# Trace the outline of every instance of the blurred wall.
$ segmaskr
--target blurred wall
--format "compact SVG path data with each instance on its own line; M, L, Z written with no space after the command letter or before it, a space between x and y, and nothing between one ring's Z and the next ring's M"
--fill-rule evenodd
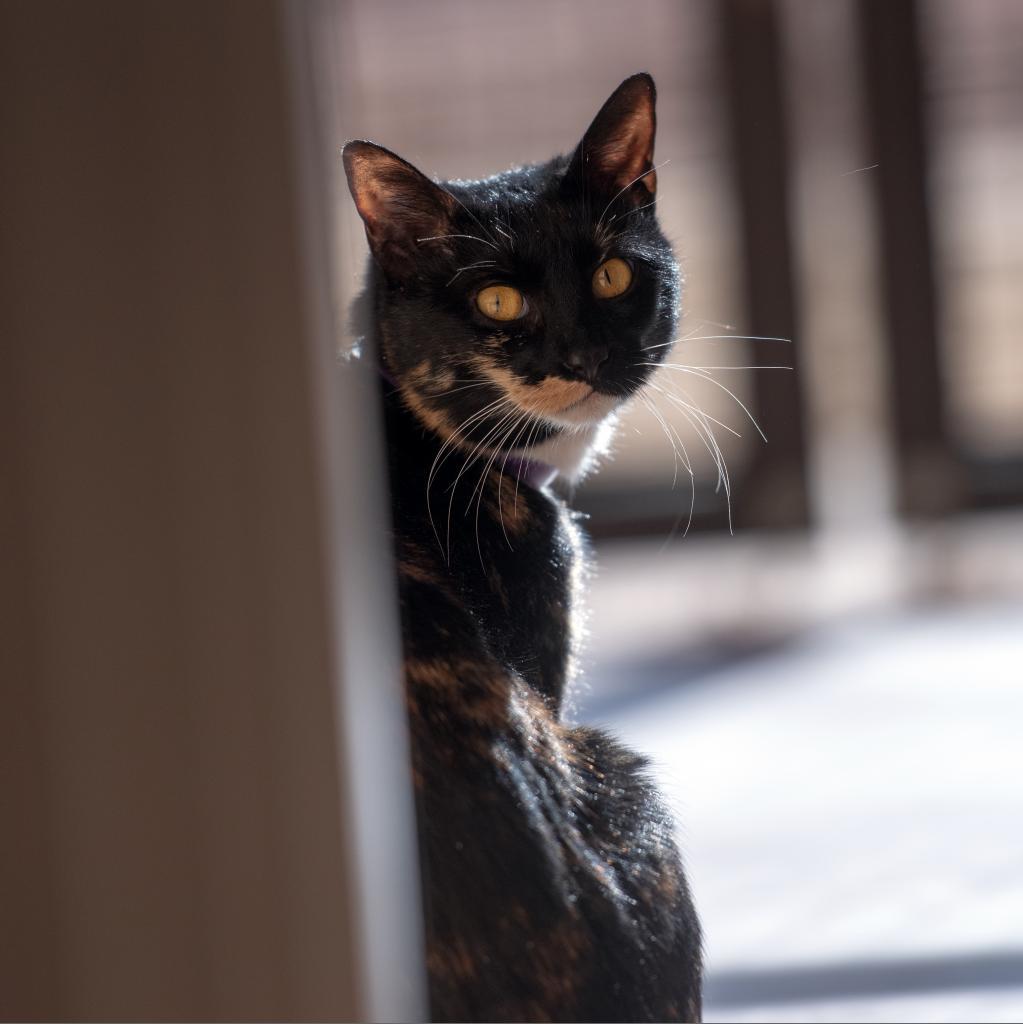
M658 375L654 413L639 403L623 423L615 460L577 495L597 534L665 532L688 511L692 495L686 463L695 470L695 526L720 530L730 525L720 463L727 464L735 522L744 527L837 527L949 515L1023 500L1023 392L1014 387L1023 260L1018 165L1023 156L1020 5L1014 1L890 0L708 0L499 5L453 0L424 4L352 0L344 5L332 51L351 77L341 134L378 140L436 176L471 177L569 150L613 86L636 69L651 70L658 84L659 216L677 249L686 278L685 321L672 368ZM341 244L351 269L341 284L352 295L364 246L361 229L345 196L338 215ZM714 418L695 423L678 402L690 402ZM673 455L672 432L685 447L684 461Z
M289 78L285 12L276 3L172 4L101 3L4 4L0 10L1 189L0 196L2 537L0 678L3 684L0 875L0 1015L7 1019L355 1019L366 1012L353 926L356 897L335 715L335 614L313 367L327 340L310 326L297 195L297 134Z

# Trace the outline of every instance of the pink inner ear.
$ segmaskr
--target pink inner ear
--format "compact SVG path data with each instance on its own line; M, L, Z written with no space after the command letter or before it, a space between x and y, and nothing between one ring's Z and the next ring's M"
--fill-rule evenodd
M369 159L361 156L354 159L351 166L351 191L360 215L370 230L377 230L393 216L396 189L388 186L387 180L389 173L393 174L393 165L386 161Z
M357 190L354 197L360 214L369 227L378 226L386 208L386 201L380 192L372 185L365 185Z
M376 260L387 272L397 276L407 275L415 266L421 241L446 234L456 202L446 190L432 182L408 162L380 147L368 142L354 142L345 147L344 162L351 192L359 213L364 222L369 243Z
M653 143L652 122L646 114L635 114L622 126L624 130L616 139L611 140L605 149L603 157L606 166L614 169L613 180L617 188L623 189L634 183L641 184L652 196L656 191L656 172L652 169Z
M379 220L381 207L383 202L380 192L374 185L372 166L372 161L362 154L357 154L345 159L346 172L348 176L350 192L360 215L368 226Z
M652 104L645 96L630 109L606 116L603 110L588 133L586 145L593 146L592 154L588 154L587 164L616 192L623 192L634 184L641 184L648 195L653 196L656 191L656 175L652 168L655 131L655 122Z

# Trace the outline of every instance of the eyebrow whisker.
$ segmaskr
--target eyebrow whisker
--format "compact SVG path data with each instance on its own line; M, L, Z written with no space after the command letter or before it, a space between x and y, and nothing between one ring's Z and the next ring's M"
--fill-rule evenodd
M460 234L454 233L434 236L421 237L416 239L417 242L424 242L455 238L459 238L473 240L489 246L498 251L499 247L491 241L468 234Z
M497 260L484 260L459 268L449 281L446 283L445 287L449 287L457 278L460 274L466 271L483 267L496 265Z

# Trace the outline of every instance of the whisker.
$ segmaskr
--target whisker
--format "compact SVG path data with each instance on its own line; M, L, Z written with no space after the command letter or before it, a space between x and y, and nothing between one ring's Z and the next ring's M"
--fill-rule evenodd
M778 342L791 344L793 339L783 336L752 336L732 334L726 334L724 335L689 335L680 340L687 342L698 341L731 340Z
M536 421L533 427L527 434L523 450L524 456L527 460L532 448L532 440L539 432L543 425L543 420L536 416ZM521 466L516 475L516 481L513 504L513 509L517 514L517 505L522 474Z
M715 379L711 374L701 372L698 368L676 364L665 364L649 363L639 365L646 365L655 368L662 366L667 366L698 377L707 381L726 393L737 403L749 419L765 443L767 443L767 437L746 405L728 388Z
M424 242L447 239L458 238L473 240L489 246L498 251L499 247L491 241L467 234L446 234L442 235L421 237L416 239L417 242Z
M729 528L730 533L734 534L731 498L731 485L730 476L724 454L709 423L713 422L737 436L741 436L735 430L706 413L691 401L686 401L672 391L648 382L654 389L658 391L683 415L702 442L713 462L717 473L716 492L723 489L725 494ZM665 542L667 544L681 523L681 516L670 532ZM698 373L694 375L718 383L708 376ZM687 535L692 519L692 510L684 536ZM695 492L691 496L693 506L695 503ZM692 398L688 393L683 392L686 398ZM682 369L690 369L687 367L676 367Z
M727 323L714 321L707 318L698 317L694 317L695 322L711 326L720 328L727 331L733 331L736 329L734 325Z
M532 450L539 441L539 435L546 423L541 417L534 414L534 422L531 428L527 433L522 448L521 460L524 462L529 460ZM516 481L513 504L513 510L517 511L517 506L522 475L522 466L516 471Z
M502 448L508 437L510 432L520 420L515 419L499 441L495 443L494 451L485 464L477 485L470 497L466 510L466 516L472 503L472 498L478 490L478 496L474 521L475 538L478 556L481 566L486 576L486 566L483 560L479 534L479 516L485 488L485 482L492 466L501 452ZM503 515L500 522L504 532Z
M490 381L475 381L465 383L458 387L441 392L429 392L429 397L434 398L439 398L446 397L452 394L482 386L493 386Z
M510 436L524 417L528 417L528 412L520 412L519 416L514 416L514 409L501 422L506 422L508 418L512 416L512 421L499 440L494 442L493 451L485 462L483 470L476 485L471 494L464 514L467 515L472 504L472 498L478 494L476 505L475 524L475 536L478 555L481 565L486 575L486 566L483 560L479 536L479 516L485 488L485 483L491 469L504 449ZM500 509L500 481L498 486L499 508L499 516L503 532L504 532L503 515ZM505 532L506 542L510 543Z
M664 391L665 398L674 405L691 410L698 410L699 408L691 399L691 395L684 392L685 399L676 394ZM737 438L742 438L742 433L736 430L729 425L719 420L702 410L699 410L702 416L728 432Z
M687 418L700 438L715 464L718 476L715 492L719 491L723 488L725 493L730 533L732 531L731 492L730 477L724 456L711 428L703 419L699 410L688 411L682 410L682 414Z
M469 270L480 268L486 266L494 266L498 262L495 260L485 260L459 268L456 272L446 284L445 287L449 287L457 278L462 273Z
M500 472L500 478L498 482L498 509L501 528L510 551L515 551L508 537L503 518L503 505L502 501L503 485L505 479L507 464L513 450L516 446L519 438L524 431L529 431L533 417L527 412L522 418L514 436L509 438L507 442L507 448Z
M682 540L687 537L693 522L695 507L695 483L692 483L691 490L691 499L686 522L685 528L682 533ZM683 518L680 516L673 525L660 549L659 554L663 554L680 526Z
M643 351L650 351L690 342L724 340L747 341L780 342L791 344L792 338L777 336L753 336L728 334L726 335L686 335L676 340L649 346L644 346Z
M623 219L626 217L642 211L656 205L657 200L655 198L654 200L630 211L623 215Z
M453 449L459 440L468 441L468 435L463 436L462 431L471 424L484 418L492 410L496 413L504 404L511 404L511 400L506 396L502 396L489 403L481 409L471 414L456 427L445 440L437 457L450 445ZM434 476L431 472L428 482L428 486ZM440 468L435 457L434 466Z
M654 415L672 446L675 454L675 478L673 482L673 490L677 481L677 473L678 455L672 433L682 447L685 463L690 475L690 488L691 496L688 520L683 537L687 536L691 525L695 507L695 476L684 443L678 433L672 426L670 434L666 422L649 397L646 393L641 393L641 397L649 410ZM680 525L682 517L678 518L670 530L661 549L662 554Z
M487 236L491 239L491 243L493 243L492 237L480 219L453 193L448 188L441 186L446 193L469 215ZM493 247L497 248L496 243Z
M495 218L495 229L505 236L513 245L516 240L515 236L504 229L501 225L502 222Z
M471 414L454 429L443 442L435 457L428 475L426 485L426 501L428 516L439 546L444 552L444 546L441 541L433 516L430 500L430 491L434 480L441 467L456 449L456 445L461 438L461 432L474 423L484 418L492 410L496 411L506 404L510 404L510 400L504 395L480 409Z
M680 459L680 455L676 440L681 441L676 432L672 431L662 414L655 407L648 396L644 394L641 399L657 421L670 444L673 452L674 472L672 486L673 491L677 485L678 473L678 466ZM684 461L691 478L694 474L687 457Z
M670 163L670 159L666 159L659 164L653 166L632 180L617 193L615 195L607 205L601 215L598 219L597 224L598 229L602 226L605 216L615 201L635 183L664 166Z
M721 365L691 364L681 364L669 362L665 362L658 365L666 368L677 367L698 370L713 370L717 371L740 370L786 370L793 371L793 367L786 365L733 364Z
M500 456L505 449L511 434L523 419L529 416L528 412L519 410L520 416L513 416L515 409L501 422L504 422L511 416L513 421L499 439L491 446L494 450L493 456ZM484 478L490 467L489 460L484 471L471 492L464 514L467 515L477 491L481 489Z
M492 427L473 449L465 460L450 488L450 496L446 531L447 561L450 565L451 537L451 524L454 499L458 483L470 465L476 461L476 453L488 442L490 438L497 435L509 418L517 411L517 407L506 397L505 402L513 407L501 417L496 425Z

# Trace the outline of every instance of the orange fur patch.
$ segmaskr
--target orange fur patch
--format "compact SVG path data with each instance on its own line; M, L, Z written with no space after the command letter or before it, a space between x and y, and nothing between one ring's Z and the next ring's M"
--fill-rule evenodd
M470 980L476 975L476 962L467 945L456 936L443 943L439 942L432 943L427 954L427 968L432 975L451 978L463 982Z
M437 586L444 582L424 564L401 560L397 567L400 575L416 582Z
M405 663L406 677L411 686L427 689L449 701L457 702L461 714L474 722L492 727L500 727L507 717L509 680L502 672L494 671L491 666L462 658L455 660L408 658Z
M484 356L478 356L472 362L483 376L502 389L523 409L542 415L558 414L591 394L594 389L583 381L571 381L551 376L546 377L536 385L528 385L506 368Z
M522 487L517 490L514 476L501 473L498 467L490 471L490 484L493 492L488 506L491 515L499 524L503 524L504 530L511 536L521 536L529 526L531 516L527 497Z

